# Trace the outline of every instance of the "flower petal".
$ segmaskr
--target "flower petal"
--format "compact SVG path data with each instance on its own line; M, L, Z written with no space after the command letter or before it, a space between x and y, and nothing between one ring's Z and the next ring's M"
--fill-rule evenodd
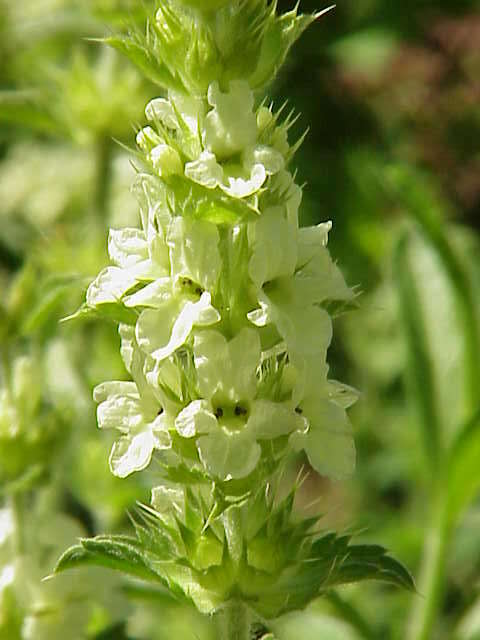
M154 437L155 449L162 450L171 448L172 442L169 430L173 427L173 418L164 412L163 412L155 418L154 421L149 424L149 427Z
M257 129L256 116L253 111L254 97L248 82L241 80L231 81L229 91L224 93L220 90L218 82L211 83L208 90L208 102L213 108L206 116L205 121L204 138L205 146L219 158L226 158L241 152L245 149L254 146L257 138Z
M188 405L177 417L175 421L175 428L182 437L186 438L190 438L200 434L210 433L217 428L217 421L211 410L210 404L204 400L195 400Z
M155 146L150 152L149 156L154 168L158 170L160 176L165 177L173 175L181 175L183 171L183 164L177 151L167 144L162 143Z
M194 359L197 372L199 389L202 395L209 399L215 398L217 402L235 403L241 401L248 401L254 397L256 390L256 379L255 372L260 360L260 340L256 331L252 329L245 328L228 343L223 335L215 331L205 331L195 336L194 345Z
M165 359L185 343L195 325L209 325L220 321L220 314L210 305L211 298L209 292L204 292L199 301L195 303L177 298L172 298L156 309L148 309L142 312L137 322L136 329L137 340L140 347L158 361Z
M260 297L268 311L269 320L274 323L278 331L285 341L289 350L304 355L324 353L330 344L332 336L332 322L330 316L324 309L311 305L301 306L301 300L296 299L294 290L292 291L292 283L285 278L285 282L280 282L268 292L268 296L263 294Z
M88 306L93 307L103 304L114 303L118 303L124 294L136 284L137 280L126 270L116 267L108 267L102 270L95 280L89 285L86 296L86 301Z
M252 164L261 164L264 168L268 176L269 175L275 174L283 169L285 163L283 155L278 151L268 146L260 145L255 148L252 154Z
M125 396L116 395L112 396L108 396L107 399L100 403L97 409L97 419L99 427L103 429L114 428L124 432L132 430L137 430L143 424L144 420L141 409L139 398L134 396Z
M262 186L267 178L267 174L262 164L253 164L250 168L249 172L242 170L238 171L236 166L228 166L224 167L224 182L219 185L222 190L230 196L236 198L246 198L256 193Z
M123 302L127 307L149 307L156 308L166 301L170 300L171 294L171 282L170 278L166 277L164 278L160 278L152 282L133 294L124 297Z
M257 400L253 404L250 416L246 428L252 431L257 439L272 439L290 433L296 429L298 425L297 417L292 408L284 404L272 402L268 400Z
M169 129L174 130L178 129L179 127L178 121L171 103L167 100L163 98L155 98L148 103L145 109L146 118L150 121L157 120Z
M171 272L172 278L176 281L180 278L187 278L204 289L211 290L215 288L221 268L221 259L218 247L219 241L219 233L216 225L207 221L189 220L179 216L173 219L168 231L167 241L170 251Z
M283 217L281 207L271 207L263 212L258 220L249 224L248 231L249 244L252 250L252 255L249 265L249 274L253 282L260 288L265 282L273 280L279 277L293 275L297 259L296 229Z
M222 183L223 179L223 169L218 163L214 154L204 150L200 155L198 159L185 164L184 173L187 178L209 189L214 189Z
M113 474L120 478L124 478L136 471L140 471L146 468L150 462L155 442L153 434L149 431L144 431L132 437L128 436L123 437L113 444L109 460L110 468Z
M261 455L261 449L257 442L247 434L236 432L229 432L219 429L208 435L200 437L197 441L197 447L202 463L209 472L223 480L239 479L248 475L255 469Z
M303 410L311 425L307 433L293 433L290 440L295 449L304 449L313 468L319 473L336 479L340 479L350 475L353 471L355 466L355 450L351 427L345 412L342 408L327 400L308 403Z
M100 384L95 387L93 391L93 398L96 403L104 402L110 396L130 396L134 397L138 395L137 385L133 382L127 381L109 381Z
M308 303L320 303L326 300L351 300L354 295L351 289L346 285L343 275L332 259L326 247L328 236L328 232L331 227L331 223L324 223L313 227L307 227L299 230L299 253L295 278L295 285L299 295Z
M132 228L125 228L120 230L110 229L108 240L108 251L110 259L118 266L124 268L128 268L144 260L148 259L148 245L144 232L138 229Z

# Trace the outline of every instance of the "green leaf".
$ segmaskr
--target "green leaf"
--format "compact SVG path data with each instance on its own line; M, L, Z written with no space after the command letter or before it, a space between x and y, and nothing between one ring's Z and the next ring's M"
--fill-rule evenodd
M338 537L334 534L328 534L323 538L317 540L312 547L312 552L309 560L316 569L326 565L330 567L328 573L323 576L317 575L316 579L322 579L322 590L336 585L365 580L377 580L413 591L415 587L412 576L400 562L389 556L386 549L379 545L350 545L350 536L342 536ZM315 574L315 568L312 573L309 569L307 573L312 579Z
M80 307L75 313L62 319L61 322L68 322L73 320L97 318L101 318L124 324L135 325L135 324L138 317L136 311L128 308L119 302L120 303L104 303L94 308L84 303Z
M448 279L457 304L458 316L461 323L464 343L464 363L467 383L465 391L470 416L476 412L480 403L478 391L480 387L480 329L477 318L477 306L473 286L463 262L451 243L446 222L448 211L444 211L445 206L437 195L433 186L427 177L406 166L393 166L387 171L383 182L397 201L403 205L419 225L424 236L436 253Z
M64 301L66 296L71 289L71 284L75 278L73 278L66 282L54 283L48 283L40 292L38 296L38 301L27 315L22 324L21 332L24 336L41 330L49 324L56 312L58 313L59 309Z
M351 545L351 536L328 533L315 540L309 552L300 565L296 564L282 574L273 586L263 594L256 607L258 612L268 618L272 618L287 612L304 608L312 601L336 586L368 580L376 580L409 590L414 592L415 588L412 576L402 564L390 556L384 548L378 545Z
M419 420L422 429L426 458L430 461L432 469L436 469L441 453L441 429L434 389L434 378L432 368L431 355L428 351L428 343L416 284L411 269L408 254L409 243L408 236L404 235L400 240L395 250L393 269L400 301L401 317L407 345L407 376L408 386Z
M91 539L81 539L80 544L72 546L62 555L54 569L54 575L70 569L91 565L99 566L115 570L125 574L151 582L156 582L167 586L165 579L153 570L144 556L133 545L126 543L124 537L121 542L110 536L99 536Z
M26 127L37 132L53 135L62 135L65 134L60 125L45 108L42 103L41 97L37 92L31 91L0 91L0 121L4 121L10 123Z
M449 520L453 523L457 521L462 511L476 495L480 488L480 475L478 471L480 460L480 410L460 431L450 449L447 462L447 471L446 475L447 481L447 511Z
M326 596L327 599L335 612L357 632L359 636L365 640L372 640L378 636L376 632L370 623L364 616L362 612L353 604L349 601L343 598L335 591L331 591Z

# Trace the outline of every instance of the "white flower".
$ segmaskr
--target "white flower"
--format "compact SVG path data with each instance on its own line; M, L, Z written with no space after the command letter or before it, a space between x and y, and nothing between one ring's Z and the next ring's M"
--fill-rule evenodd
M292 434L289 440L297 450L304 449L313 468L320 474L337 479L350 475L354 471L355 461L355 449L351 426L345 410L358 399L355 390L339 383L327 380L328 366L323 358L307 357L301 360L293 358L294 365L299 375L294 395L297 413L304 419L307 427Z
M170 449L171 443L169 429L172 425L172 419L162 406L158 396L148 383L144 371L144 358L134 341L131 329L124 327L122 333L122 353L125 363L135 382L112 381L100 384L94 390L94 400L98 403L97 418L99 427L103 429L117 429L123 435L113 446L109 460L112 473L121 478L146 468L150 462L154 450Z
M249 229L249 237L253 250L249 266L249 274L257 289L258 308L247 314L250 321L258 327L275 326L280 336L286 343L289 352L304 355L325 353L331 341L332 331L330 315L319 305L329 300L350 300L354 295L346 285L341 273L331 259L326 246L330 223L296 230L290 221L282 217L281 208L266 211Z
M165 359L186 342L194 326L208 326L220 321L220 313L212 306L210 290L215 289L220 272L221 262L218 246L219 239L217 225L203 221L194 221L176 217L170 225L167 236L170 260L170 276L153 282L142 290L124 299L126 306L133 307L137 306L150 307L140 313L136 326L136 334L139 346L159 362Z
M221 92L216 82L209 87L208 96L209 103L213 108L206 114L203 141L205 150L195 159L185 164L185 174L189 179L210 189L219 188L233 198L245 198L251 196L259 191L269 175L277 174L284 167L284 156L273 147L259 144L257 118L253 111L254 97L247 83L242 81L232 81L228 93Z
M298 417L288 404L257 397L257 382L256 371L260 362L260 343L257 331L246 328L229 341L217 331L204 331L195 336L194 355L200 393L203 399L191 402L176 418L175 427L183 438L195 438L200 459L209 473L224 480L246 477L254 470L261 456L261 447L258 441L273 439L290 433L298 427Z

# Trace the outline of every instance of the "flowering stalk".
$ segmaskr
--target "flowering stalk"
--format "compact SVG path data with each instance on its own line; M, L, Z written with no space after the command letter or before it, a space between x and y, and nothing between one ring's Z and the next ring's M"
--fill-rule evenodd
M272 619L287 611L303 607L332 585L373 577L412 587L410 575L380 547L351 546L349 536L311 534L316 520L298 520L292 514L296 485L280 503L274 494L283 466L293 451L304 450L313 469L336 479L353 472L355 453L347 409L357 397L352 389L328 378L327 351L332 336L331 305L347 305L355 297L326 249L331 223L301 228L298 221L302 192L289 168L300 141L292 144L287 135L294 120L255 98L275 76L293 42L317 16L299 16L296 10L277 16L275 4L264 0L163 1L148 23L147 32L108 39L165 90L164 96L149 101L145 113L148 123L137 135L138 176L134 188L139 200L141 227L110 230L108 248L113 265L103 270L89 287L82 313L102 314L119 322L122 356L132 380L101 383L94 391L100 429L117 429L120 435L110 454L110 470L120 478L147 469L155 455L155 470L160 476L149 506L142 506L134 537L99 536L68 550L60 560L57 571L86 562L106 565L165 587L193 602L201 612L220 616L224 638L245 640L252 621Z

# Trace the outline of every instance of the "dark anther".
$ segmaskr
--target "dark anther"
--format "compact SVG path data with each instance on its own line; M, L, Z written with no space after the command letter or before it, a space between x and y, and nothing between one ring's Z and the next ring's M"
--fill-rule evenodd
M234 410L235 415L238 416L242 416L247 414L247 409L238 405L237 405Z
M214 414L216 418L220 418L223 417L223 409L220 407L218 407L215 412Z
M158 410L157 416L160 416L163 412L163 408L160 407L159 412Z
M201 287L197 287L195 290L195 293L200 296L202 295L204 291Z
M303 412L303 411L300 407L296 407L298 408L295 408L295 411L296 413L301 415Z
M193 282L190 278L186 278L186 277L182 279L182 284L185 286L190 286L194 283Z

